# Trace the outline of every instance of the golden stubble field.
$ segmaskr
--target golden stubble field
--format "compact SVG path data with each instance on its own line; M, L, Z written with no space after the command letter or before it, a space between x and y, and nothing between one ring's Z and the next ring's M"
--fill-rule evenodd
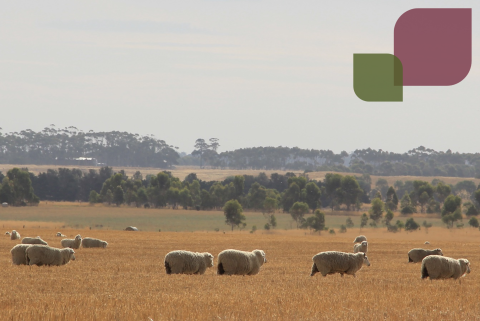
M109 241L107 249L76 249L76 260L62 267L13 266L9 250L20 241L12 241L6 236L0 237L0 314L2 320L150 320L256 320L480 320L480 304L478 297L480 290L480 232L475 229L449 231L442 228L432 228L427 235L423 232L393 234L377 230L364 229L363 233L368 236L370 266L358 271L357 277L334 275L309 277L313 254L329 250L351 251L358 228L343 235L305 235L304 231L275 231L270 234L195 232L138 232L83 230L62 230L67 236L72 237L79 233L83 236L97 237ZM268 261L257 276L217 276L214 268L208 269L205 275L166 275L163 262L165 254L172 250L208 251L216 257L220 251L229 248L244 250L264 249ZM413 247L441 248L446 256L468 258L473 271L459 282L451 280L427 281L420 280L420 264L408 264L407 253ZM23 237L40 235L52 246L60 246L60 239L54 236L57 231L53 228L31 229L18 227ZM430 245L423 245L425 240L431 241Z

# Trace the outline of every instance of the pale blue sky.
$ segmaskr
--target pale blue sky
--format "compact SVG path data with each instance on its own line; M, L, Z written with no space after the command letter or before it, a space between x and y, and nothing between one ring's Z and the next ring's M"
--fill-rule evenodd
M222 150L259 146L281 146L352 151L357 148L372 148L400 152L422 145L439 150L478 152L480 109L479 25L476 14L480 7L479 1L371 1L349 0L339 1L217 0L171 1L86 1L79 3L55 1L23 1L4 4L0 13L0 125L6 132L27 129L39 130L52 123L59 127L74 126L86 130L104 131L115 130L154 135L190 153L197 138L219 137ZM367 103L358 99L353 92L353 53L393 53L393 29L396 21L404 11L419 7L473 7L473 62L471 72L464 81L452 87L404 87L404 103Z

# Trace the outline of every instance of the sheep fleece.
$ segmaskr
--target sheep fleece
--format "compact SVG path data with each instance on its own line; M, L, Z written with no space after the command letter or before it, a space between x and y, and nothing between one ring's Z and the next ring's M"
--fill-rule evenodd
M38 245L30 245L26 250L26 264L31 265L39 265L37 266L46 265L53 265L58 266L66 264L71 260L75 260L74 250L70 248L59 249L46 246Z
M366 236L362 235L358 236L357 236L353 242L354 243L360 243L364 241L368 241L367 240Z
M180 250L170 252L166 255L164 260L166 272L168 274L205 274L206 269L213 266L213 255L207 252L203 253L193 252Z
M26 249L32 245L28 244L18 244L11 249L12 261L14 265L26 265Z
M433 250L427 250L419 248L414 248L408 252L409 262L417 263L420 262L426 257L430 255L438 255L443 256L442 250L438 248Z
M83 248L106 248L108 244L107 242L99 239L92 238L86 237L87 238L83 238L81 243Z
M349 253L333 251L328 251L319 253L312 258L313 262L311 277L317 272L320 272L324 277L328 274L340 273L341 275L346 274L355 276L355 273L361 269L364 263L365 255L363 252L355 253Z
M48 243L43 240L39 237L34 238L30 237L26 237L22 239L22 244L33 244L48 245Z
M62 239L61 242L62 247L67 248L78 249L80 246L82 240L80 235L76 235L75 239Z
M225 250L219 253L218 258L218 265L217 274L236 275L254 275L258 274L262 265L266 262L265 255L264 251L260 250L255 250L251 252L240 251L238 250L228 249L230 250Z
M367 253L368 249L368 245L367 241L362 241L362 243L354 245L354 253L363 252L363 253Z
M454 259L449 257L445 257L437 255L431 255L423 258L421 270L422 279L430 277L431 281L433 279L446 279L450 278L457 279L466 274L466 273L470 273L470 264L468 260L464 259Z

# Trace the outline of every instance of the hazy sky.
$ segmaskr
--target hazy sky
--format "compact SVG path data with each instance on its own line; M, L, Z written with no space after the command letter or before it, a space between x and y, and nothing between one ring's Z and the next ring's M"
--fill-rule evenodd
M480 8L480 1L384 1L349 0L335 1L229 0L117 1L10 1L3 4L0 13L0 127L7 132L28 129L39 130L53 123L58 127L75 126L84 130L107 131L116 130L153 135L190 153L197 138L219 137L222 151L255 146L280 146L351 151L358 148L371 148L402 152L421 145L439 150L450 149L463 152L479 152L480 108L479 26L477 12ZM357 98L353 91L353 53L393 53L393 31L396 20L407 10L420 7L473 7L473 61L470 73L464 81L452 87L405 87L403 103L366 103Z

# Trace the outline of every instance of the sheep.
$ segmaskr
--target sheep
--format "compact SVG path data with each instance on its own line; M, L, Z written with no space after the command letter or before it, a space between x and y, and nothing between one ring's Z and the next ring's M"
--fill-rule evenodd
M40 236L35 237L37 238L26 237L22 239L22 244L35 244L48 245L47 242L46 242L40 238Z
M106 248L108 244L106 241L101 240L93 238L85 237L87 238L83 238L81 242L82 247L87 248L96 248L94 247Z
M30 244L16 244L11 250L12 259L12 263L15 265L26 265L26 249L32 245Z
M16 230L12 230L11 234L10 235L11 240L13 240L20 239L21 237L20 232L19 234Z
M255 250L251 252L248 252L231 249L227 249L219 253L218 257L217 274L220 275L254 275L258 274L262 265L267 262L264 251L260 250Z
M166 272L166 274L198 274L203 275L207 268L213 267L213 255L207 252L202 253L179 250L169 252L165 257L164 261Z
M10 236L11 233L8 231L4 233L6 234L4 235Z
M367 241L363 241L359 244L354 244L354 253L362 252L366 254L368 249L368 245Z
M409 262L417 263L420 262L426 257L430 255L438 255L443 256L442 250L439 248L432 250L427 250L419 248L414 248L408 252Z
M427 241L423 244L431 244L429 243L431 242Z
M358 236L357 236L353 242L354 243L360 243L364 241L368 241L367 240L366 236L362 235Z
M456 280L470 272L470 262L466 259L453 259L453 258L436 255L429 255L422 260L421 273L421 278L424 279L428 277L432 280L435 279L445 279L452 278ZM458 283L461 283L460 279Z
M59 249L41 245L30 245L26 250L26 265L35 265L39 266L46 265L53 265L58 266L67 264L71 260L75 260L74 250L70 248Z
M311 273L311 276L314 276L319 271L324 277L328 274L332 274L339 273L343 277L344 274L356 276L356 272L360 270L363 265L370 266L370 263L365 253L361 252L355 253L349 253L333 251L329 251L325 252L321 252L316 255L312 258L313 262Z
M61 244L63 248L67 248L68 247L74 249L78 249L80 246L82 239L80 234L76 235L75 239L63 239L61 240Z
M67 236L61 233L62 232L57 232L56 235L56 237L65 237Z
M138 228L131 226L130 226L126 228L125 231L138 231Z

